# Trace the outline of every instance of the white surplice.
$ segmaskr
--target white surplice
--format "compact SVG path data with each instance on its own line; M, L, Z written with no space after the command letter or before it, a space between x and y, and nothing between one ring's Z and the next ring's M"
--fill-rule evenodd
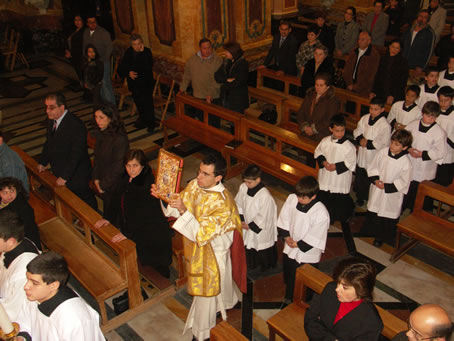
M243 230L243 238L246 249L254 249L258 251L266 249L273 246L277 240L277 208L274 199L267 188L265 187L260 188L253 196L248 195L248 188L245 183L242 183L235 198L238 209L240 215L243 215L245 223L248 224L255 223L261 230L259 234L251 230Z

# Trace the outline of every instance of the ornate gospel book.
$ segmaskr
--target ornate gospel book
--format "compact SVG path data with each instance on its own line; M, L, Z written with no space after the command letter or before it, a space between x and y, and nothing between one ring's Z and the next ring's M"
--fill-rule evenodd
M158 161L158 167L156 179L156 185L158 190L158 194L159 198L167 202L169 202L171 195L179 192L181 178L182 174L183 166L183 159L180 157L165 150L161 148L159 152Z

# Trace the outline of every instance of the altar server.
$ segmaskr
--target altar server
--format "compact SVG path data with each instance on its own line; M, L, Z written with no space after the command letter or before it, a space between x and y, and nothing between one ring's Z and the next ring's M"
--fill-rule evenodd
M375 97L370 102L369 114L364 115L359 121L356 128L353 132L354 137L359 144L357 162L355 181L355 191L357 195L357 205L362 207L364 200L368 199L369 184L366 168L372 161L377 151L389 145L391 133L391 127L388 122L384 110L385 101L382 99Z
M454 175L454 107L453 103L454 95L454 88L447 86L442 86L438 92L438 96L440 107L440 114L436 120L437 124L444 130L447 136L447 151L442 163L443 164L438 165L435 182L444 186L448 186L452 183Z
M391 108L387 118L393 130L404 129L411 121L415 120L419 120L421 117L421 109L417 106L416 101L418 98L421 90L419 86L415 85L411 85L406 89L405 100L403 101L398 101L393 104Z
M24 237L24 224L20 218L15 212L7 210L0 210L0 250L1 254L0 265L0 302L5 309L11 321L17 321L23 306L27 301L23 288L26 282L26 267L29 262L38 255L39 251L33 242Z
M391 142L389 148L384 148L377 152L372 162L367 168L368 175L371 183L370 188L367 219L364 227L371 235L375 236L374 245L379 247L385 242L391 245L395 243L396 226L401 212L401 208L404 196L408 191L412 175L412 167L410 159L408 155L408 149L412 143L412 134L406 130L402 129L394 132L391 138Z
M408 192L404 199L403 208L409 208L412 212L418 188L420 182L426 180L432 180L436 177L437 165L442 164L447 151L446 134L444 131L435 121L440 114L440 106L437 102L429 101L424 106L422 110L422 120L414 121L407 125L406 130L412 133L413 139L412 148L409 148L413 170L412 181Z
M21 332L19 335L27 340L40 341L100 341L105 339L99 326L99 314L72 290L66 284L69 273L67 264L64 257L52 251L36 256L27 266L27 282L24 289L29 301L25 308L20 321Z
M352 174L356 166L356 148L348 139L345 135L345 130L346 124L345 117L341 114L337 114L331 118L329 129L332 135L323 138L316 148L314 155L319 164L318 180L320 188L319 197L327 208L329 212L331 223L336 221L344 222L353 215L354 205L353 201L349 194L352 182Z
M439 70L435 67L428 67L425 71L425 83L420 85L420 95L417 101L418 106L422 109L425 103L429 101L433 101L438 102L437 93L440 87L437 83L439 78Z
M283 251L283 264L284 280L286 287L284 303L289 304L293 299L293 295L296 269L307 262L317 267L320 260L321 256L325 249L330 220L328 211L322 202L318 199L319 185L316 179L311 176L304 176L297 184L295 188L295 193L290 194L287 198L281 210L278 220L278 230L279 236L283 238L285 243Z
M243 182L240 186L235 199L242 223L244 244L246 248L246 255L248 271L260 266L260 271L262 272L275 266L277 259L276 243L277 239L277 209L275 201L269 191L264 185L261 179L261 169L255 165L249 165L243 173Z
M450 56L449 58L448 67L447 69L441 71L439 75L438 81L438 85L441 87L445 86L449 86L454 89L454 56Z

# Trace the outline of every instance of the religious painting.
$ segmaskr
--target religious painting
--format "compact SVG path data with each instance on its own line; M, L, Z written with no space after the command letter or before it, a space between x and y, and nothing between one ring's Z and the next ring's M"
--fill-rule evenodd
M131 0L115 0L115 4L116 18L118 25L121 31L126 34L131 34L134 29L134 21L133 17Z
M246 32L249 38L253 39L259 37L264 33L266 25L266 0L244 0L245 16L245 26Z
M226 5L226 0L201 0L202 10L202 18L203 36L211 40L215 49L222 46L228 38L228 11Z
M158 167L156 179L156 184L158 192L158 197L164 201L169 202L171 198L172 194L179 192L180 183L182 174L183 164L183 159L163 149L160 149L158 159Z
M158 38L162 44L170 46L172 45L172 42L176 40L175 25L174 15L173 8L173 0L161 1L163 0L152 0L153 17L155 33Z

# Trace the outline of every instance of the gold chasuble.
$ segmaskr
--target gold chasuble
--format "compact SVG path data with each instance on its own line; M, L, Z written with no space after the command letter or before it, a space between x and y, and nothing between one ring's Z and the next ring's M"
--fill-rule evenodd
M180 194L187 209L195 218L200 226L194 242L184 237L184 255L187 261L188 285L188 294L195 296L202 296L209 297L218 295L220 292L220 275L218 266L214 252L212 247L210 241L220 235L236 229L241 233L242 231L241 222L235 202L230 192L226 188L221 192L203 189L198 186L196 178L187 185L187 186Z

